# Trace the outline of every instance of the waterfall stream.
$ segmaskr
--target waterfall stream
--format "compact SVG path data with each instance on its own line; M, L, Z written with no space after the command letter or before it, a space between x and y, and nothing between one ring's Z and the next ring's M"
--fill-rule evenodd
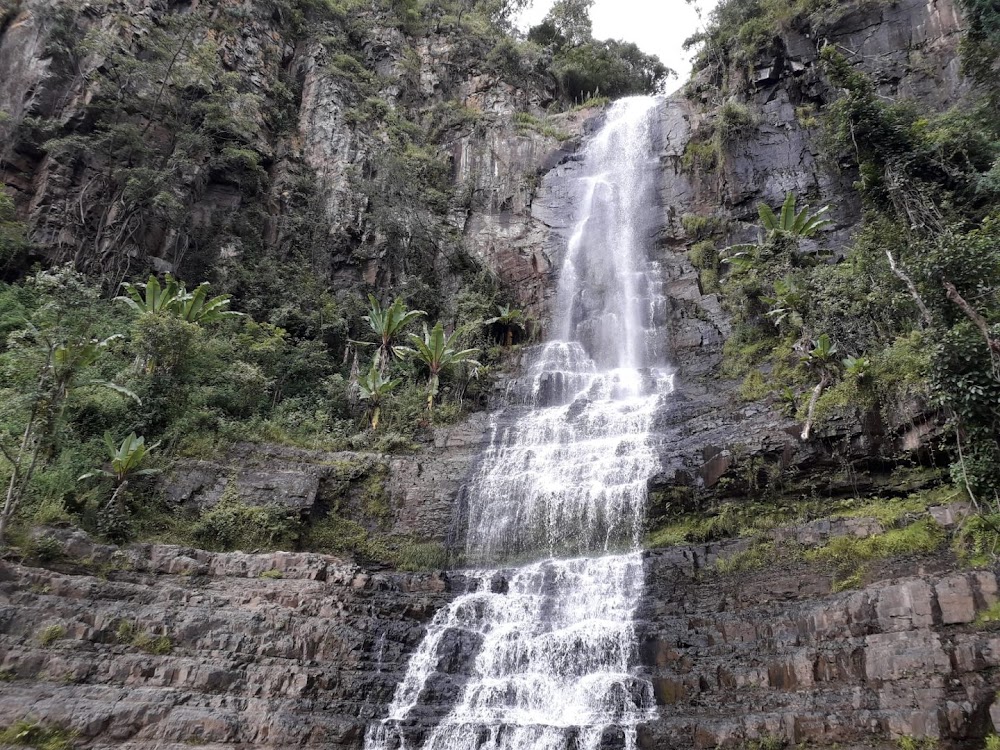
M586 144L575 204L577 213L560 275L552 325L557 337L531 354L525 376L514 386L510 406L493 415L491 441L467 490L466 562L479 568L468 572L469 590L436 614L410 663L384 719L368 729L365 750L409 748L407 728L419 711L421 697L444 671L456 671L457 697L450 711L417 739L423 750L595 750L599 748L636 748L636 726L654 717L652 686L638 674L633 616L644 586L639 542L645 510L647 482L658 466L649 434L660 399L673 388L663 355L662 326L666 304L657 267L648 257L658 209L653 97L621 100L610 108L605 124ZM470 656L465 660L442 657L457 641Z

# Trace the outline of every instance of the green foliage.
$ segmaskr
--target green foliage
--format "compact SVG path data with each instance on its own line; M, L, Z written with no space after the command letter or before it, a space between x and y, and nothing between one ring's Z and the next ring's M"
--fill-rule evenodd
M757 119L747 105L733 100L727 100L719 109L716 114L715 127L715 132L719 140L720 145L727 145L745 136L757 126Z
M965 564L975 567L986 567L994 564L1000 551L1000 513L983 513L972 515L965 519L955 535L953 546L960 560Z
M423 336L409 335L414 348L407 351L412 357L423 364L429 372L427 403L428 409L432 409L439 390L440 375L447 370L463 365L479 368L481 363L472 358L478 353L478 349L457 349L460 333L458 329L446 338L442 324L438 322L430 332L424 324Z
M782 737L771 735L766 735L759 738L744 743L745 750L782 750L788 745L788 741Z
M563 98L580 105L602 97L617 98L623 96L654 93L672 72L654 56L643 53L635 44L611 39L602 41L593 39L589 12L594 0L557 0L544 20L528 32L529 41L550 51L552 55L552 68L559 81Z
M395 553L395 563L400 570L413 571L420 571L441 570L447 565L448 559L447 551L444 545L438 542L407 542Z
M161 285L155 276L151 275L145 284L133 284L126 282L123 286L127 295L114 298L126 303L132 310L141 315L174 315L187 323L208 323L217 321L226 317L235 317L243 314L225 309L230 304L230 295L224 295L208 298L208 282L203 282L192 292L188 292L183 284L167 273L165 285Z
M897 744L900 750L935 750L938 746L938 739L931 737L923 737L917 738L906 735L902 735L897 740Z
M716 562L715 568L718 573L723 574L746 573L765 568L775 562L777 555L776 545L774 541L763 539L754 542L746 549L735 553L727 557L720 557Z
M978 613L974 624L981 627L988 624L1000 622L1000 601L998 601ZM1000 739L994 739L993 745L1000 749ZM990 748L990 738L987 738L986 748ZM996 738L996 735L992 735L992 738Z
M4 190L0 190L0 270L16 265L28 246L25 236L25 226L17 220L14 202Z
M400 358L404 352L395 344L409 325L427 314L419 310L408 311L406 306L400 298L396 298L387 308L383 308L377 299L372 295L368 295L370 307L368 314L362 317L377 338L379 347L377 362L382 371L391 358Z
M554 139L560 141L564 141L572 137L569 133L560 130L550 123L527 112L519 112L514 115L514 121L519 131L529 130Z
M80 476L80 480L91 478L95 476L107 476L113 478L118 485L134 476L141 476L158 473L159 469L143 469L139 468L151 451L157 447L159 442L146 447L144 437L137 437L134 431L125 437L119 445L115 444L110 432L105 432L104 440L111 466L111 471L99 469Z
M47 647L66 637L67 633L65 626L58 624L54 624L45 627L38 635L38 643L43 647Z
M200 545L209 550L257 552L293 549L300 531L300 522L287 508L277 505L252 506L241 502L236 498L225 497L200 516L192 529L192 537Z
M781 30L790 28L796 23L817 29L836 18L838 14L846 12L850 5L829 0L721 0L713 9L704 28L684 43L684 49L699 48L693 64L696 71L715 66L734 70L768 62L767 55L771 53Z
M76 736L74 732L58 727L44 725L28 718L24 718L8 726L0 732L0 744L7 745L31 747L37 750L71 750Z
M263 579L275 580L279 580L283 578L283 571L276 569L269 569L260 573L259 577Z
M945 532L932 519L926 518L904 527L863 538L848 536L834 537L826 545L804 552L806 561L833 566L835 573L834 584L856 583L866 564L882 559L912 555L933 553L945 542Z
M165 635L155 636L145 631L133 620L124 619L119 621L115 633L118 643L132 646L147 653L155 655L169 655L173 649L173 645L169 637Z
M796 206L797 198L793 192L788 192L778 216L765 204L759 204L758 210L762 225L766 231L773 233L785 233L804 238L812 238L820 229L832 223L820 217L830 209L827 205L814 213L810 214L808 204L796 213Z
M360 393L359 398L368 404L368 419L372 430L376 430L378 426L381 412L381 404L384 398L396 388L402 382L401 378L390 380L383 377L376 365L374 360L367 372L358 377L358 385Z

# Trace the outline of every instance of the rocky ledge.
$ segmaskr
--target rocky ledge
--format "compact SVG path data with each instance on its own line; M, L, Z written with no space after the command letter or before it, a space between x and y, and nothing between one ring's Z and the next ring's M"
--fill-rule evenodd
M122 549L95 544L78 531L54 530L45 562L0 561L0 714L6 723L22 719L75 732L78 744L98 748L228 746L362 748L365 726L382 715L433 614L465 585L460 573L373 573L345 560L310 553L220 554L173 546L138 545ZM1000 726L1000 625L981 615L999 600L997 570L962 569L949 551L887 557L867 566L861 588L836 592L834 566L801 554L742 568L731 562L769 541L778 549L812 550L838 539L864 540L887 530L874 518L847 518L774 530L757 539L655 549L647 554L647 588L636 621L643 667L655 688L659 717L640 731L641 748L739 747L756 740L868 748L904 736L937 738L947 746L979 747L984 735ZM445 693L423 696L420 714L427 722L446 711ZM444 665L469 656L459 638L444 640L439 657ZM961 516L961 507L930 508L930 517L947 529Z

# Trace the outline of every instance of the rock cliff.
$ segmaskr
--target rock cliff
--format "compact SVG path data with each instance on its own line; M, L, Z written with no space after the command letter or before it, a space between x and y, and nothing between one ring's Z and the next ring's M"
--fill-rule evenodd
M41 558L0 561L0 715L66 727L89 747L262 746L360 748L366 724L381 715L429 618L464 585L461 574L373 572L351 562L310 554L217 554L152 544L117 550L58 529ZM715 564L747 550L745 540L653 550L647 555L647 593L639 612L640 658L656 689L659 717L640 734L642 748L738 746L758 739L864 748L915 735L971 748L999 724L1000 638L995 625L977 618L999 599L996 570L964 570L950 553L915 555L878 562L858 590L836 591L834 570L799 557L779 568L722 574ZM717 221L730 243L752 238L756 203L778 204L789 189L831 203L835 222L820 243L836 253L859 224L861 206L851 185L857 176L824 158L810 112L835 96L816 64L821 44L836 44L890 96L911 96L930 111L956 102L966 91L956 63L961 22L951 0L853 4L815 38L789 28L734 92L754 114L755 127L725 143L715 170L700 169L688 156L716 109L718 82L707 72L665 103L660 118L663 223L657 237L671 301L670 334L678 391L657 421L662 468L653 491L746 492L743 468L757 458L819 488L820 497L882 486L891 471L923 447L924 425L833 422L809 445L797 440L798 425L770 403L742 402L718 370L730 326L717 294L706 288L687 254L697 235L685 216ZM552 97L545 80L515 84L473 65L453 34L433 34L407 53L397 29L378 29L365 37L366 64L390 81L382 93L404 108L408 96L432 103L455 99L480 114L475 124L449 126L435 141L449 156L455 198L434 222L461 237L462 250L513 286L519 302L544 322L551 281L559 266L574 152L595 111L561 114L547 129L519 126L514 114L536 111ZM253 10L241 32L220 41L234 69L254 82L289 76L302 90L291 131L267 131L257 145L268 171L266 234L279 248L296 177L306 176L322 200L323 235L349 237L321 260L341 285L395 283L408 273L366 215L366 197L351 188L384 144L356 127L343 80L330 74L331 50L287 35L281 17ZM444 541L450 533L458 490L474 461L486 423L481 419L437 434L415 456L327 453L242 445L220 459L179 464L164 482L175 502L213 504L232 485L246 498L284 502L307 513L344 489L343 464L382 465L396 531ZM0 47L0 103L13 119L0 122L4 178L50 260L86 255L96 239L91 218L69 219L100 165L64 163L11 136L30 114L73 123L90 92L67 62L44 52L58 24L44 0L29 0L5 18ZM241 258L243 240L226 223L247 197L207 172L192 176L185 193L212 242L199 263L221 265ZM779 532L803 548L884 531L876 518L824 522ZM149 225L132 250L163 270L185 268L178 238L159 225ZM444 295L457 289L443 242L432 255ZM446 704L443 694L425 697L421 720L431 724ZM72 23L87 28L104 22L89 6ZM160 3L127 5L134 14L163 12ZM458 642L441 659L467 658Z

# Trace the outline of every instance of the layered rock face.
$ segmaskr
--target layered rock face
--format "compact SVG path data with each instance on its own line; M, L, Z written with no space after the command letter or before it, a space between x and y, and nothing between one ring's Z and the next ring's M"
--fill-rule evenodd
M351 563L320 555L279 553L269 555L215 554L174 547L140 547L122 550L94 545L82 537L62 534L63 550L74 560L45 569L0 562L0 724L23 718L75 730L81 740L99 747L150 747L233 744L278 747L359 748L365 725L388 702L407 655L418 644L424 624L448 598L448 581L439 574L370 574Z
M63 558L44 567L0 562L0 715L76 730L80 741L95 747L263 746L361 748L366 725L380 718L432 616L466 585L461 574L370 573L349 562L312 554L214 554L176 547L143 545L123 550L93 544L78 533L56 532ZM864 589L833 593L830 571L804 562L748 574L719 575L715 563L747 549L743 541L651 551L646 557L646 593L636 618L641 660L655 690L658 719L640 727L640 748L735 746L757 739L864 748L899 736L928 737L970 746L999 723L1000 630L975 618L1000 598L996 571L958 571L948 555L893 560L870 572ZM424 692L413 718L428 727L450 708L464 672L455 665L472 663L477 643L457 636L443 641L438 656L453 678ZM773 537L811 547L841 536L863 537L882 530L875 519L850 519L774 531ZM931 510L946 524L955 515L943 508Z
M829 570L801 563L735 576L720 576L713 571L717 560L733 553L734 542L707 548L684 548L650 552L648 559L647 595L640 609L638 629L659 704L659 719L646 727L645 747L696 747L737 746L751 739L774 738L779 741L857 747L904 736L977 743L1000 722L1000 703L996 696L1000 666L1000 630L976 623L977 614L999 600L996 571L956 571L951 556L897 559L869 574L873 581L862 589L832 593ZM785 543L815 544L838 536L864 537L882 530L872 518L818 523L774 534Z
M117 551L59 533L62 560L42 565L0 562L0 722L25 718L76 730L82 743L97 747L259 746L360 748L366 724L381 716L429 619L465 585L460 575L375 573L333 558L302 554L241 555L152 546ZM998 600L996 571L964 571L947 555L895 560L871 572L864 589L835 593L827 570L798 561L780 569L720 577L713 563L743 548L732 543L656 550L648 554L646 595L637 618L643 663L656 689L659 719L642 729L643 748L735 746L760 737L847 747L870 746L903 735L928 736L971 747L1000 720L995 694L1000 681L1000 638L995 625L976 625L977 614ZM708 215L729 221L733 243L751 238L757 201L778 204L788 189L831 203L836 224L823 243L836 253L858 224L860 208L848 175L822 160L815 125L795 109L830 101L834 94L817 71L817 47L824 41L837 44L891 96L913 96L929 108L944 107L961 97L964 85L956 69L959 21L951 0L860 5L835 23L822 40L784 31L773 59L762 60L742 94L759 121L756 131L726 145L726 157L716 173L693 173L683 167L685 151L706 115L702 101L675 96L662 108L662 268L671 300L670 347L678 376L676 396L658 418L659 484L710 488L744 457L762 457L805 475L841 462L860 464L890 449L920 444L892 426L832 424L825 438L802 445L795 424L767 404L738 402L733 385L715 377L729 326L717 295L704 291L686 253L692 239L681 225L684 214ZM574 148L591 112L564 116L565 140L514 126L511 114L544 103L545 91L521 89L491 76L452 76L450 41L437 37L421 47L418 81L424 97L460 90L462 101L490 115L486 126L441 139L468 202L450 207L448 222L463 233L466 249L514 286L520 303L544 320L547 296L560 261L561 234L569 224L566 186L575 174ZM336 463L384 463L395 532L443 541L450 531L457 493L477 454L483 423L437 434L433 447L406 457L319 453L267 448L238 449L224 461L184 465L166 484L179 503L213 504L231 485L253 502L283 501L308 512L345 480ZM350 127L336 83L324 76L324 50L285 44L268 22L258 54L301 75L303 93L294 136L271 143L275 174L309 170L320 186L331 231L358 231L356 197L345 190L345 177L375 149ZM71 121L76 92L43 61L45 30L32 20L31 4L3 31L0 64L0 97L15 115L59 112ZM36 153L6 155L5 180L19 191L21 207L54 248L77 249L83 241L52 217L79 198L80 182ZM366 252L329 258L333 275L343 283L386 281L394 273L374 238ZM836 535L866 536L880 529L873 519L788 531L789 539L808 545ZM400 64L397 35L390 30L370 51L372 64L389 73ZM423 697L420 718L428 726L448 710L455 685ZM459 664L472 653L466 643L450 642L439 658ZM225 200L211 198L203 207L208 224L230 209ZM279 179L273 195L276 217L283 209ZM234 46L232 59L257 59ZM227 192L209 185L201 198Z

